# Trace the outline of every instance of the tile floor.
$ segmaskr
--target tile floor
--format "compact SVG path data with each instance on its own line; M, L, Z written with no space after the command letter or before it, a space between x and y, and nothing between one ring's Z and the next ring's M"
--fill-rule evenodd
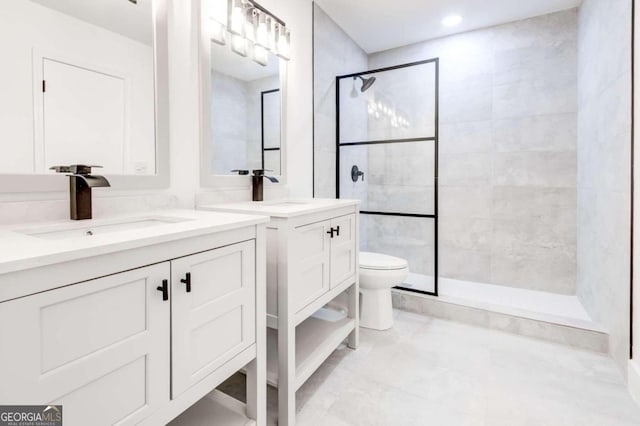
M488 426L613 426L640 425L640 408L634 404L613 361L604 355L530 338L396 310L396 323L391 331L377 332L361 329L361 344L357 352L341 346L297 393L297 424L301 426L381 425ZM269 424L276 424L277 395L275 389L269 388Z

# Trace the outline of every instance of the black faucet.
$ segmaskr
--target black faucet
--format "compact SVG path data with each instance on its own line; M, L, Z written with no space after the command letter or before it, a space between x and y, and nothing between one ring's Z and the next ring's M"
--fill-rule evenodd
M252 201L263 201L263 194L264 178L268 179L274 183L280 182L274 177L269 176L265 175L265 172L273 170L258 169L252 170ZM232 170L232 172L236 172L242 176L250 174L248 170Z
M97 175L91 175L91 168L101 168L101 166L74 165L68 166L54 166L49 169L54 170L58 173L69 173L70 181L70 218L74 220L92 219L92 187L110 187L110 184L105 177Z

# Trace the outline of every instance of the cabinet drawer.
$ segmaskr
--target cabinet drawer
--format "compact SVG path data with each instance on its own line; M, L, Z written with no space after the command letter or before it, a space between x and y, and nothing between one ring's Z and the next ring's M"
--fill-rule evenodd
M109 424L132 424L138 422L169 401L169 302L162 299L162 293L157 290L163 280L169 280L170 268L167 262L45 292L0 304L0 378L0 402L7 404L63 404L64 425Z
M255 342L255 241L251 240L171 261L172 275L172 399L214 371L223 364Z

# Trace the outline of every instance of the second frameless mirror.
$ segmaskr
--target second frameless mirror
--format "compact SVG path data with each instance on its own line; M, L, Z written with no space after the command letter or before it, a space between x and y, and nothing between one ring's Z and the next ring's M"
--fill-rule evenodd
M232 170L241 169L265 169L272 170L271 174L280 175L282 158L281 145L281 102L280 79L280 61L278 57L270 53L267 65L263 66L246 57L241 56L233 52L226 46L211 43L211 91L210 95L211 151L210 165L213 175L233 175Z

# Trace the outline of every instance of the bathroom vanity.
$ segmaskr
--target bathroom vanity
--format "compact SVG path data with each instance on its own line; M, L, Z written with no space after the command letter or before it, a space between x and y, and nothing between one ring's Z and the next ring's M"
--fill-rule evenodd
M264 424L266 412L265 359L266 346L265 325L265 217L179 210L101 220L18 227L0 230L0 398L3 404L62 404L64 425L165 424L207 395L212 424ZM213 389L243 367L248 374L246 406Z
M242 203L200 206L199 209L241 213L261 214L271 217L271 221L267 226L267 322L268 330L267 382L278 387L279 403L278 422L282 425L293 425L295 421L295 393L336 348L347 338L349 347L356 349L358 342L358 200L308 199ZM343 315L335 315L330 319L323 318L316 313L341 295L347 300Z

